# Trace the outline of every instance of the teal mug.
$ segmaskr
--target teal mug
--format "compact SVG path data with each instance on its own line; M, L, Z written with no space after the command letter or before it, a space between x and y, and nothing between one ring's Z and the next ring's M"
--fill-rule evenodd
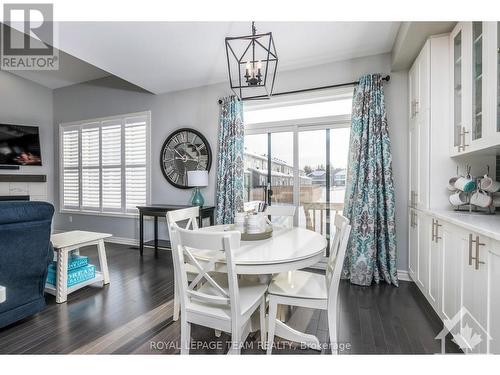
M476 189L476 185L475 181L471 178L463 177L459 177L456 181L454 186L459 190L463 191L464 192L470 192Z

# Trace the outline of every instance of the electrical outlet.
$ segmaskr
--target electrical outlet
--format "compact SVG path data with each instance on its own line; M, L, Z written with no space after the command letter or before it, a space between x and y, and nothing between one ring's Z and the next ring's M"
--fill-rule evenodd
M70 215L68 218L69 222L72 223L73 219L74 218Z

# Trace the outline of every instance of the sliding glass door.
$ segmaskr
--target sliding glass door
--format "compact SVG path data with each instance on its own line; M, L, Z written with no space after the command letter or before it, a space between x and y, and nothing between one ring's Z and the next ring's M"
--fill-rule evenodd
M285 130L278 128L270 128L255 132L249 132L245 137L245 198L248 208L257 207L260 202L264 201L268 204L275 205L280 204L297 206L295 225L316 231L329 239L333 224L333 218L336 212L342 213L345 191L349 138L350 130L347 123L324 125L311 130L310 127L294 126Z

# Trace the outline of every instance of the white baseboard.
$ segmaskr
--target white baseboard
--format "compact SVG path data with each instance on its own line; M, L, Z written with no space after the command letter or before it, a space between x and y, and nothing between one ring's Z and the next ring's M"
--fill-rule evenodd
M127 245L132 246L139 246L139 240L131 238L118 237L114 236L106 239L105 238L105 242Z
M405 281L413 281L410 277L408 271L402 270L397 270L397 272L398 280ZM326 262L319 262L314 265L310 267L309 268L321 270L325 270L326 268Z
M139 246L139 240L131 238L118 237L114 236L113 237L107 238L106 237L105 242L127 245L132 246ZM53 229L53 234L55 234L67 232L67 230Z
M402 270L398 270L397 272L398 278L399 280L404 281L412 281L412 280L409 275L408 271Z

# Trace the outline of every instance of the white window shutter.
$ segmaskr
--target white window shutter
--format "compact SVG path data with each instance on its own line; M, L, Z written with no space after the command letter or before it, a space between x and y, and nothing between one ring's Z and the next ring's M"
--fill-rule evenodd
M75 208L79 207L79 133L78 129L69 129L63 131L62 136L63 171L62 176L63 181L62 182L63 187L62 194L62 204L64 208Z
M102 169L102 207L103 211L121 211L122 207L122 170L121 166L122 152L122 124L121 120L110 120L108 121L103 121L101 129L102 135L101 145Z
M125 118L125 151L126 187L125 191L126 201L126 211L135 211L137 206L146 204L147 190L147 186L146 155L147 147L146 130L147 120L145 116Z
M82 178L82 207L90 209L100 209L100 203L100 129L98 124L93 126L86 125L81 129Z
M149 175L147 165L149 161L147 157L148 143L147 133L149 124L149 114L145 113L138 115L120 116L76 124L61 124L61 150L63 161L61 168L62 177L61 184L62 207L66 209L107 213L120 212L126 213L137 212L136 206L147 204L148 180Z

